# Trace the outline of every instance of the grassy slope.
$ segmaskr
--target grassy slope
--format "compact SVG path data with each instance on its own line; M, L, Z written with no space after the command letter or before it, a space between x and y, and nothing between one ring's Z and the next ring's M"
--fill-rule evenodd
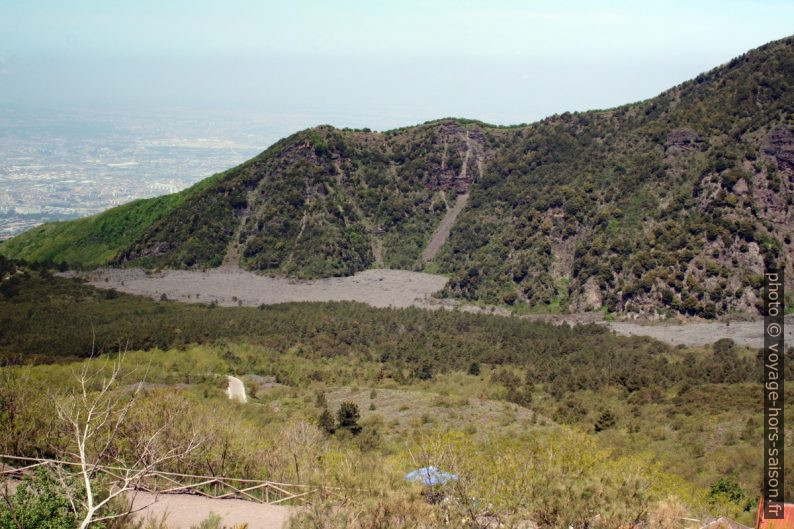
M143 375L140 366L150 366L146 387L131 412L129 422L136 428L124 428L113 453L126 460L136 439L157 430L175 447L197 433L203 440L190 456L167 461L159 469L205 475L209 469L219 475L309 484L333 484L341 493L330 498L333 517L323 511L323 503L300 511L309 516L318 515L323 523L299 523L290 527L359 528L387 527L397 529L421 527L431 518L452 520L432 527L469 527L472 515L484 521L496 514L502 519L543 519L543 527L565 527L599 511L601 523L587 525L595 529L618 527L658 500L673 496L686 503L692 516L708 512L699 490L636 457L614 457L595 440L570 429L536 423L532 411L505 403L483 402L433 393L436 387L386 389L381 381L374 397L369 389L335 388L363 377L355 368L365 369L373 380L378 366L370 363L353 366L344 358L320 367L262 347L228 344L221 348L194 347L155 353L130 352L126 359L122 386L134 383ZM53 414L50 398L72 392L75 364L0 369L0 394L16 412L0 418L10 427L0 429L0 444L13 453L30 454L70 442ZM226 372L268 373L275 364L315 374L308 382L263 389L248 385L254 397L244 406L228 401L222 389ZM451 497L478 498L469 505L448 502L432 506L403 477L406 472L424 464L426 460L466 477ZM321 409L315 405L317 394L327 390L329 410L339 409L335 396L360 402L362 433L354 437L344 431L328 436L312 425ZM458 372L452 381L457 389L472 385L488 384ZM355 507L356 522L339 521L347 504ZM102 369L103 358L82 363L91 371ZM391 421L385 411L395 405L402 421ZM378 522L360 520L372 508ZM633 487L630 496L620 492L626 486Z
M165 215L181 205L191 197L205 189L222 177L223 173L219 173L196 184L180 192L149 199L142 199L110 209L98 215L69 221L47 223L37 227L0 245L0 254L34 262L67 262L71 264L87 266L105 264L113 259L147 228Z

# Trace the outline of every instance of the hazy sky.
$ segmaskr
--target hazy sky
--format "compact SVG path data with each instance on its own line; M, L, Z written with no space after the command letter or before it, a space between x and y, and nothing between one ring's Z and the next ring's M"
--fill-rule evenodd
M788 35L794 28L794 1L705 1L627 2L495 1L281 1L57 0L0 0L0 103L56 108L145 109L149 111L177 107L206 112L242 112L304 116L341 126L370 126L378 129L410 124L449 115L477 118L496 123L530 122L557 112L603 108L647 98L756 46Z

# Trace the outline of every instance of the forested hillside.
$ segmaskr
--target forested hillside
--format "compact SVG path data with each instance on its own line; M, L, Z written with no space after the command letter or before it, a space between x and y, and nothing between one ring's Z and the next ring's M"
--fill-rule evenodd
M87 265L105 264L180 268L232 266L297 277L348 275L373 266L441 271L452 276L444 294L472 300L522 306L531 310L663 311L713 317L732 311L757 312L763 267L784 265L792 278L794 142L794 39L788 38L755 50L649 100L609 110L559 114L530 125L497 127L470 120L447 119L385 132L317 127L286 138L253 159L175 198L158 198L111 210L95 218L39 227L0 246L0 252L12 257ZM468 199L439 254L426 261L421 255L437 226L460 194Z
M495 512L544 520L542 527L565 527L564 520L610 515L601 527L619 527L613 520L645 518L659 500L674 499L690 515L725 514L750 522L758 502L760 465L762 356L725 338L706 347L675 347L644 337L618 337L600 325L558 326L516 318L450 311L379 309L356 303L296 303L259 307L223 307L154 300L93 287L0 258L0 402L8 412L0 414L0 446L5 454L49 456L71 433L57 429L51 399L68 391L80 366L103 366L119 351L130 350L123 389L146 376L145 400L134 429L166 425L169 442L177 443L196 425L208 439L193 456L173 463L172 472L203 473L209 465L239 477L264 477L295 482L316 474L328 480L342 456L350 473L344 482L360 492L366 475L368 493L394 495L406 486L402 477L414 462L392 459L413 442L432 439L446 454L451 446L468 447L462 459L472 466L450 468L477 477L470 482L488 484L464 497L490 498L477 516ZM351 436L314 428L326 406L334 412L342 400L358 402L363 431ZM291 455L283 460L275 447L292 447L282 436L297 418L321 445L300 461L300 474ZM232 408L222 390L227 372L246 378L252 402ZM794 374L793 350L789 348L784 376L789 382ZM392 461L394 481L382 480L384 461ZM320 457L325 442L332 443L333 456ZM525 473L514 479L505 479L504 471Z

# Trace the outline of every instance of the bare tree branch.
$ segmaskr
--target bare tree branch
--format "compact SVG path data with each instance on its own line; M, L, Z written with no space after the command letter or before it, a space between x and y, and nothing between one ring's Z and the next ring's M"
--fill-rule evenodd
M61 399L54 399L54 405L58 416L71 433L76 450L73 454L79 461L77 474L69 473L61 466L56 466L58 477L62 485L66 485L69 477L79 476L85 489L85 498L78 507L73 497L69 496L70 504L74 510L84 516L78 529L85 529L92 523L128 515L132 512L132 502L123 513L102 514L102 510L114 500L138 489L146 479L154 474L158 466L192 452L200 443L195 433L185 446L175 446L168 449L163 448L160 442L165 426L141 438L127 440L132 442L132 451L135 455L134 460L126 461L110 452L141 391L142 381L131 394L113 391L121 376L126 349L122 349L111 365L106 365L92 373L87 362L76 379L79 384L79 394ZM97 492L96 482L100 473L112 479L107 491ZM120 468L108 469L107 462L115 462ZM94 352L94 346L92 342L92 357Z

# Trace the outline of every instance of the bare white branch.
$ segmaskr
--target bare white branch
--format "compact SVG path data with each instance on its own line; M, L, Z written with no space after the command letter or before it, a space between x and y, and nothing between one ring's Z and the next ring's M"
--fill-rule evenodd
M78 506L73 494L68 497L73 510L84 515L78 529L85 529L94 522L129 515L132 511L132 503L125 512L108 514L101 511L115 499L124 496L139 489L145 480L153 475L159 466L192 452L200 443L195 434L186 445L167 448L162 447L161 439L165 426L141 438L126 440L132 442L133 460L124 460L111 450L140 393L142 382L138 384L133 393L113 391L121 376L126 350L122 350L112 363L92 372L89 361L85 363L77 379L79 390L76 394L59 399L53 399L57 415L71 433L75 450L69 453L79 461L77 474L68 472L62 465L56 466L59 481L66 490L71 479L78 475L85 489L85 497ZM97 492L96 481L101 474L111 479L107 491ZM109 464L117 465L111 469Z

